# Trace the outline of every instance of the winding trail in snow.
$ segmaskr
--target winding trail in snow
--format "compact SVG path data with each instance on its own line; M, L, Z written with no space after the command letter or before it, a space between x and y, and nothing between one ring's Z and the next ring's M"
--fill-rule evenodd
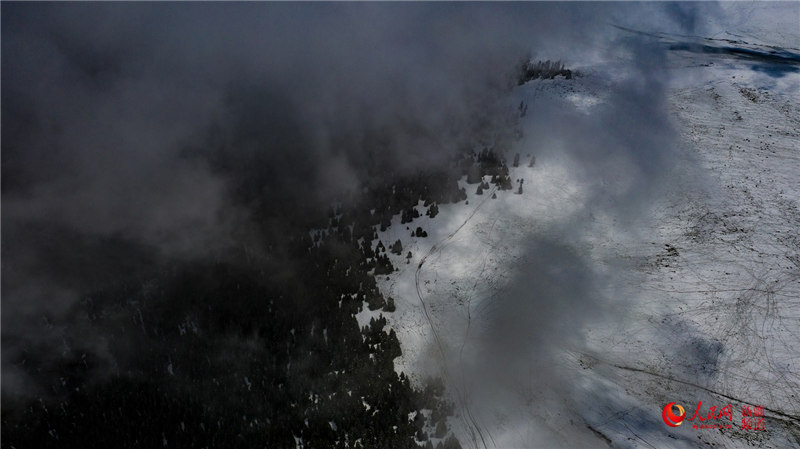
M497 187L496 185L474 209L461 225L440 241L432 246L430 250L423 256L418 265L415 272L415 285L417 294L425 316L435 340L438 349L442 358L442 364L445 377L449 380L452 379L448 368L446 351L432 320L420 286L420 273L429 256L441 251L455 236L476 214L479 210L496 192ZM476 431L481 441L483 448L489 448L483 434L486 433L495 448L497 446L488 430L483 430L475 418L470 409L464 393L458 384L454 382L449 382L456 390L456 395L460 403L463 414L465 424L472 434L472 438L474 447L478 448L477 439L474 435Z

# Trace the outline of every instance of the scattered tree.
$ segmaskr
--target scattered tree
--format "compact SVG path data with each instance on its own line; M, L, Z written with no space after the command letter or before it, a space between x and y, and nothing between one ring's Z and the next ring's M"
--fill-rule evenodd
M434 218L437 214L438 216L439 210L437 205L435 202L431 204L426 213L426 215L430 217L430 218Z
M562 76L567 79L572 79L572 71L564 68L564 64L559 61L554 62L549 60L533 62L529 60L523 61L520 65L518 81L518 85L522 85L530 80L539 79L553 79L557 76Z
M481 182L482 178L481 173L481 165L477 163L473 163L469 168L467 174L467 178L466 182L469 184L473 184Z
M440 419L437 423L434 436L437 438L442 438L446 435L448 430L447 427L446 423L444 419Z
M400 255L402 254L403 249L401 241L398 239L390 248L390 250L393 254Z

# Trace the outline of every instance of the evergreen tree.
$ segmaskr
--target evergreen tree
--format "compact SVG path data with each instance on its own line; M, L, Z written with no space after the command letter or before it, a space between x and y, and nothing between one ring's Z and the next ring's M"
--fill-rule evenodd
M437 424L434 435L437 438L442 438L446 435L448 430L447 427L446 423L444 419L440 419Z
M451 435L444 441L443 448L444 449L462 449L462 447L456 438L452 435Z
M393 254L400 255L402 254L403 248L401 241L398 239L391 247L391 251Z
M474 163L469 167L467 174L467 178L466 182L469 184L473 184L481 182L482 179L481 174L481 168L480 164Z
M438 216L439 211L438 207L436 203L432 203L428 209L426 213L426 215L430 217L430 218L434 218L437 214Z

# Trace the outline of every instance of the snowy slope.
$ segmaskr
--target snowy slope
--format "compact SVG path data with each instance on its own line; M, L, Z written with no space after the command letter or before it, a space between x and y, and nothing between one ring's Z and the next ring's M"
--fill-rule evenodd
M668 91L670 114L678 128L684 153L671 190L648 208L648 216L629 227L614 226L615 217L596 213L582 217L593 194L567 157L540 158L529 168L529 156L541 153L531 140L523 137L509 153L521 152L521 167L511 168L511 179L524 179L523 195L514 190L476 195L476 185L465 185L468 201L440 207L440 214L431 220L420 203L421 216L407 227L398 218L378 237L387 246L400 238L404 248L403 256L389 255L399 271L378 280L383 293L396 299L397 311L387 317L403 345L403 356L395 360L397 369L419 381L425 375L443 375L461 412L451 423L465 447L595 447L607 444L626 447L693 447L704 444L732 447L788 447L800 444L800 361L797 356L800 343L800 111L797 88L800 76L792 72L777 79L735 64L696 64L700 56L676 58L670 70L686 72ZM496 308L502 306L517 266L547 265L526 250L528 242L571 225L578 217L587 229L570 242L582 258L593 261L594 275L603 280L596 295L612 313L599 313L578 323L568 323L571 316L542 310L547 320L573 327L580 337L557 346L555 359L532 357L530 364L515 364L499 387L486 385L480 373L482 342ZM519 89L519 98L533 105L549 98L565 99L586 115L605 101L607 80L591 67L581 79L531 82ZM667 427L660 418L663 405L676 400L691 414L702 399L701 414L711 406L734 405L733 429L713 430ZM742 404L766 406L766 431L739 430ZM428 238L410 237L417 225L428 231ZM372 313L364 311L359 318L366 322Z

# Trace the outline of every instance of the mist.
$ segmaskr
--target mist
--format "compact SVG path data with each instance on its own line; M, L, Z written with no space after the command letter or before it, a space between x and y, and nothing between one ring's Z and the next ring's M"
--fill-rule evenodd
M665 52L647 37L623 32L610 25L696 33L702 30L700 15L713 13L714 5L678 4L394 4L312 3L170 4L4 4L2 19L2 180L3 398L41 395L44 387L17 367L20 360L59 361L70 341L80 341L100 357L98 377L126 363L111 353L136 357L136 348L105 349L104 328L93 328L77 317L76 309L90 293L166 270L177 261L220 260L244 249L265 266L281 265L287 255L278 242L285 229L307 226L332 202L365 194L362 187L376 180L447 167L456 153L477 142L488 142L517 125L509 99L516 82L514 68L522 58L561 60L577 70L591 62L608 61L608 100L589 115L566 100L538 103L533 99L523 132L537 148L540 163L565 165L581 188L582 200L569 225L529 239L523 259L530 262L512 271L509 293L479 338L484 352L493 355L475 366L475 398L504 397L520 372L576 405L585 399L568 386L556 360L567 350L579 349L586 327L624 316L624 299L602 295L620 280L614 273L600 272L589 254L579 248L596 232L589 217L598 217L625 233L638 220L647 220L649 207L670 185L671 174L682 157L664 100L670 72L664 70Z
M605 100L587 110L566 99L530 99L530 108L522 129L536 153L537 166L559 168L569 174L564 188L576 189L572 202L556 206L568 211L566 218L523 239L520 258L507 267L511 277L501 296L495 298L478 335L476 359L469 362L469 400L487 416L494 412L506 415L502 429L491 436L498 447L592 447L600 442L587 423L587 404L605 403L609 410L619 410L602 381L586 381L576 360L596 350L587 343L592 331L625 326L628 307L639 296L633 285L642 280L633 273L634 262L606 254L598 247L607 235L632 236L651 225L651 212L664 197L700 186L692 183L679 184L674 181L679 170L693 169L691 157L682 150L674 125L668 115L665 94L669 80L663 71L667 55L651 42L633 41L622 35L614 52L624 48L629 58L616 77L608 79ZM541 194L529 188L528 195Z
M449 160L451 152L472 136L474 127L492 127L500 93L509 87L508 69L522 53L521 43L500 44L504 28L487 17L484 27L465 32L474 14L454 5L430 6L318 4L162 5L19 5L3 8L3 299L4 342L42 338L38 324L44 316L69 328L69 311L87 292L154 269L172 259L216 258L233 247L258 248L262 239L253 228L272 228L273 234L315 212L371 177L408 173ZM438 33L443 26L466 38L453 41ZM4 345L4 357L14 357L17 344Z

